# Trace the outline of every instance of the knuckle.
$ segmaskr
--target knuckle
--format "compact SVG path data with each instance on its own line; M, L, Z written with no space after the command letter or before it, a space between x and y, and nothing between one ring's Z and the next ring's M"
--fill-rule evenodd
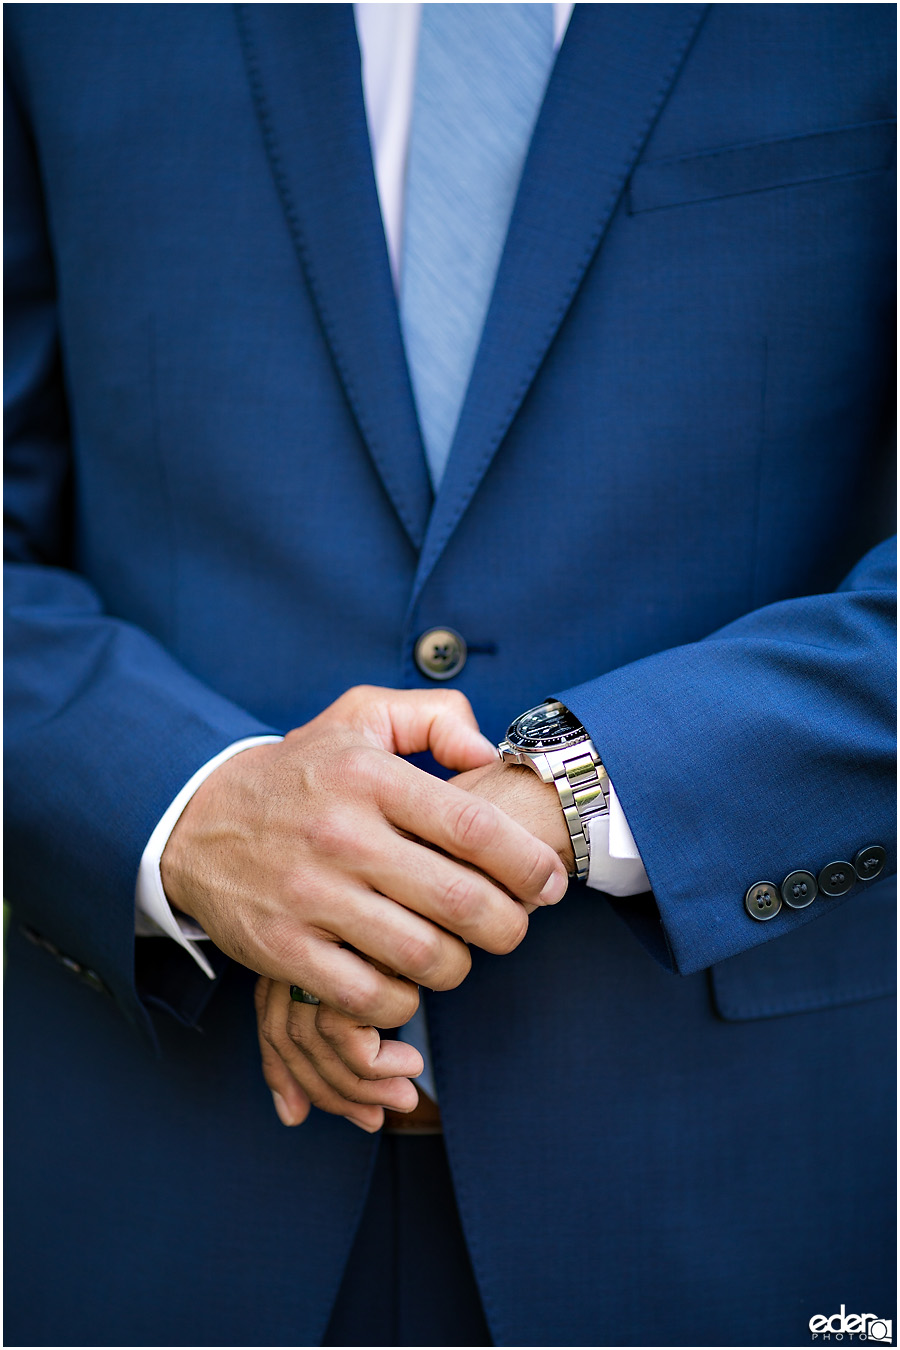
M557 859L555 854L537 841L533 841L522 852L521 859L523 870L522 888L528 897L538 896L553 873Z
M345 1067L355 1074L359 1073L358 1063L361 1059L356 1041L357 1037L366 1034L356 1027L356 1035L348 1035L344 1028L335 1033L325 1030L319 1033L329 1052L333 1052Z
M340 1010L352 1018L367 1022L374 1002L376 993L372 983L361 973L360 975L345 981L338 993L337 999L340 1006Z
M397 987L392 993L390 1007L390 1026L401 1026L406 1024L413 1016L419 1007L420 999L418 987L410 984L403 985L397 982Z
M424 982L440 964L443 944L436 929L430 931L426 930L405 934L398 943L397 950L398 968L405 973L420 977Z
M358 1037L362 1034L358 1023L350 1020L343 1014L333 1009L328 1009L323 1003L317 1010L317 1016L315 1020L315 1030L318 1036L342 1059L346 1061Z
M490 845L495 836L496 826L493 810L489 805L473 797L455 806L455 814L451 820L451 828L454 839L461 848L468 852L477 853Z
M353 714L366 703L370 695L370 686L359 685L350 687L330 705L329 711L333 710L342 718L352 718Z
M367 1098L365 1093L361 1090L359 1086L352 1086L349 1088L342 1089L341 1094L346 1101L351 1103L360 1105L367 1104Z
M378 688L369 684L359 684L350 688L343 697L347 698L351 702L355 705L364 706L368 706L380 692Z
M353 848L354 831L348 812L342 803L325 807L319 814L314 829L315 841L320 851L330 857L344 857ZM305 889L305 885L298 876L295 880L295 891L300 884Z
M489 937L484 944L486 950L493 954L502 955L509 954L521 943L528 929L528 917L524 909L518 904L507 906L509 913L504 912L503 921L495 925Z
M433 986L435 990L445 991L458 987L468 975L472 965L472 959L468 947L463 943L458 943L452 959L444 965L439 975L433 979Z
M303 1049L306 1044L308 1039L305 1028L299 1020L293 1017L289 1017L287 1024L286 1031L288 1039L297 1047Z
M322 1038L333 1044L340 1041L344 1032L348 1025L346 1019L338 1012L325 1004L321 1004L316 1007L314 1019L316 1030Z
M471 924L482 906L483 896L475 875L460 869L445 886L441 899L442 916L450 928L457 932Z
M450 690L437 691L444 695L444 701L450 708L463 712L467 712L471 707L470 702L466 695L459 689L448 689Z
M260 1034L267 1045L277 1052L281 1041L281 1029L275 1019L270 1016L263 1017L260 1027Z
M348 1038L339 1046L334 1046L345 1071L352 1075L358 1082L371 1077L372 1065L378 1048L372 1050L369 1045L366 1032L360 1032L357 1036ZM379 1034L373 1029L371 1034L376 1040L376 1047L381 1044Z
M373 1067L371 1062L365 1055L360 1052L358 1047L346 1047L343 1053L343 1062L348 1071L360 1080L370 1080L373 1076Z
M350 796L371 795L379 790L384 781L390 756L373 746L361 745L351 745L340 752L334 773L335 779L339 782L344 793Z

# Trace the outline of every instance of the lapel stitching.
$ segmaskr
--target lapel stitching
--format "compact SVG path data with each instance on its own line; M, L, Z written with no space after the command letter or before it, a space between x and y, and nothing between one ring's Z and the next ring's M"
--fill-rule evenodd
M406 533L417 550L422 546L427 520L416 510L411 491L413 485L397 472L383 440L366 411L357 380L345 358L341 333L315 260L291 186L290 176L280 145L271 104L265 89L265 83L256 41L251 32L245 5L237 4L235 8L251 91L259 119L265 148L291 235L337 371L359 429ZM422 474L427 481L427 469L404 356L402 369L406 382L413 432L418 441L416 450L421 460ZM387 254L382 225L380 239L387 268ZM392 292L393 316L399 329L399 318ZM260 13L271 7L260 5L251 7Z
M533 150L528 154L522 180L483 333L449 457L447 469L425 539L410 608L410 614L432 569L454 532L493 459L540 368L609 225L617 201L621 198L630 172L671 91L674 82L710 6L686 6L685 30L659 80L657 89L635 137L620 158L620 166L608 193L596 209L595 224L586 244L563 287L559 302L537 336L522 374L489 439L462 484L455 481L454 466L459 470L463 443L478 431L471 424L474 410L469 406L472 388L490 352L486 352L516 263L515 252L533 188ZM537 125L543 120L543 108Z

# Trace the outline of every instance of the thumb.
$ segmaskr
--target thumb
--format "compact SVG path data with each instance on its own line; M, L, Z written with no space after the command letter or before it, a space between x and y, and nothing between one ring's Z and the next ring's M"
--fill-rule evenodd
M496 747L480 733L475 715L467 698L457 690L393 690L369 687L351 691L359 700L360 727L375 744L389 752L404 755L430 750L438 762L446 767L460 771L486 765L495 761L498 755Z

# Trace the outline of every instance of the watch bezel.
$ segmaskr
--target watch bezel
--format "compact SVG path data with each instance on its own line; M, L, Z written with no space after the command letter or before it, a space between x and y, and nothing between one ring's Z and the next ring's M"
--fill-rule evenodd
M574 714L564 705L557 700L546 700L545 702L523 712L511 724L507 732L507 742L517 751L532 754L539 754L567 748L590 738L586 730ZM540 722L536 727L532 722L526 730L522 728L522 723L534 718L536 714L542 714L549 726L562 721L569 723L561 732L540 735Z

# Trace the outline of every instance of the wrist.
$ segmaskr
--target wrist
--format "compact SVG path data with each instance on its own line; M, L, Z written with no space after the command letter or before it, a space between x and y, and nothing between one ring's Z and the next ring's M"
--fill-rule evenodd
M453 780L458 786L490 801L544 842L556 852L569 875L574 872L574 852L558 795L552 784L545 784L527 768L503 763L499 760L490 765L461 774Z
M524 767L555 790L571 843L573 862L570 874L579 880L587 880L590 864L590 824L598 817L609 815L609 778L588 732L573 713L557 700L549 699L542 704L525 712L513 721L498 749L504 763Z
M252 789L253 772L257 761L272 754L273 747L282 744L282 737L270 737L236 744L205 766L186 786L182 793L183 803L159 857L158 868L164 896L174 911L204 925L202 911L205 888L201 858L206 850L218 852L225 846L225 823L232 816L229 806L235 791L244 792Z

